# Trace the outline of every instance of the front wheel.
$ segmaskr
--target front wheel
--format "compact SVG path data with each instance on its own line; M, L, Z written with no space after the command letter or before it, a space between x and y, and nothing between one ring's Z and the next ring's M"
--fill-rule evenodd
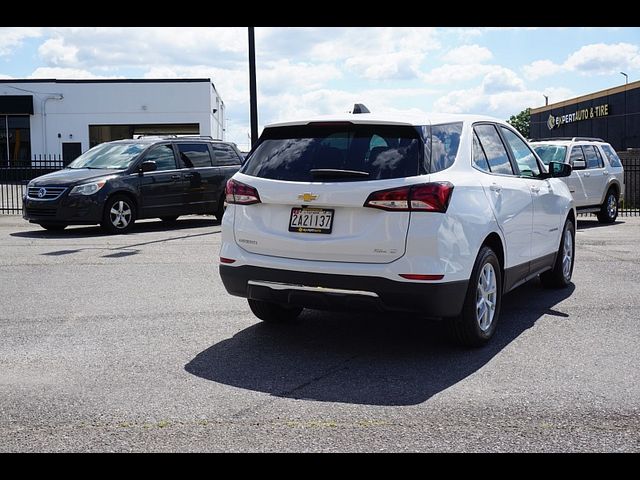
M302 307L298 307L278 304L260 300L248 299L249 306L254 315L263 321L270 323L287 323L296 319L302 311Z
M106 203L101 226L108 232L114 234L121 234L128 233L131 229L136 219L136 209L134 204L130 198L124 195L115 195L108 199Z
M495 332L501 306L502 288L502 279L499 261L493 250L487 246L483 246L480 251L475 262L470 279L461 315L450 320L450 329L455 342L461 345L471 347L478 347L486 344Z
M567 219L564 227L559 249L556 255L556 259L553 269L540 274L540 279L544 287L549 288L563 288L569 285L571 280L575 256L575 228L571 219Z
M618 215L618 196L614 189L609 189L605 197L605 200L601 207L600 211L597 215L598 220L602 223L614 223Z

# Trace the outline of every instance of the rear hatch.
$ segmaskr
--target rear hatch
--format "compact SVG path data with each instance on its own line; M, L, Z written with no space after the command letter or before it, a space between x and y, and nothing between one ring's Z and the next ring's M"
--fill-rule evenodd
M378 263L392 262L404 254L410 216L409 211L388 211L362 206L373 192L404 186L417 181L414 177L421 173L424 145L418 129L409 125L363 125L348 123L324 123L266 128L258 146L234 180L256 189L260 202L246 206L238 205L234 219L234 235L238 246L251 253L306 260Z

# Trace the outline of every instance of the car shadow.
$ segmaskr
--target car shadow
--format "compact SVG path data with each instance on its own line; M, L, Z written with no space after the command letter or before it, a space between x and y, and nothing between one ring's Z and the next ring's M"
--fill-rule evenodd
M232 337L215 344L195 356L185 367L186 371L196 376L223 384L286 398L373 405L415 405L452 386L480 369L544 315L566 318L567 314L553 307L571 295L574 289L573 284L563 290L546 290L536 278L504 297L500 323L491 342L481 349L465 349L449 343L444 322L425 321L408 314L351 314L305 310L298 322L286 325L274 325L260 322L239 332Z
M175 231L212 226L219 226L220 222L212 216L204 216L188 216L182 217L173 222L164 222L158 219L145 219L136 222L128 235L139 233L167 231ZM100 226L70 226L61 231L49 231L35 225L36 230L13 232L9 234L14 237L37 238L60 238L64 239L106 236L110 236L111 234L104 232Z
M615 225L619 225L624 223L624 221L618 220L608 224L604 223L600 223L595 216L592 219L588 218L578 218L577 223L577 229L582 230L594 228L604 228Z

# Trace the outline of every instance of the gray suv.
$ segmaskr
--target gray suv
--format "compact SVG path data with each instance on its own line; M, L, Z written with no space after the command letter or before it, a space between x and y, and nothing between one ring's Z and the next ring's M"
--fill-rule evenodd
M532 147L546 166L551 161L568 163L573 167L572 174L563 179L567 184L574 199L578 213L596 213L599 221L603 223L612 223L617 219L619 202L624 199L624 171L623 166L617 154L610 144L599 138L581 137L560 137L529 141Z

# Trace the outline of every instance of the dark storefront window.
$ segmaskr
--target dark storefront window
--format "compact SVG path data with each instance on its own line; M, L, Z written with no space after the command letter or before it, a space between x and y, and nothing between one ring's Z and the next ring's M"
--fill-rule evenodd
M27 115L0 115L0 166L7 166L15 164L29 162L31 157L30 136L30 117Z

